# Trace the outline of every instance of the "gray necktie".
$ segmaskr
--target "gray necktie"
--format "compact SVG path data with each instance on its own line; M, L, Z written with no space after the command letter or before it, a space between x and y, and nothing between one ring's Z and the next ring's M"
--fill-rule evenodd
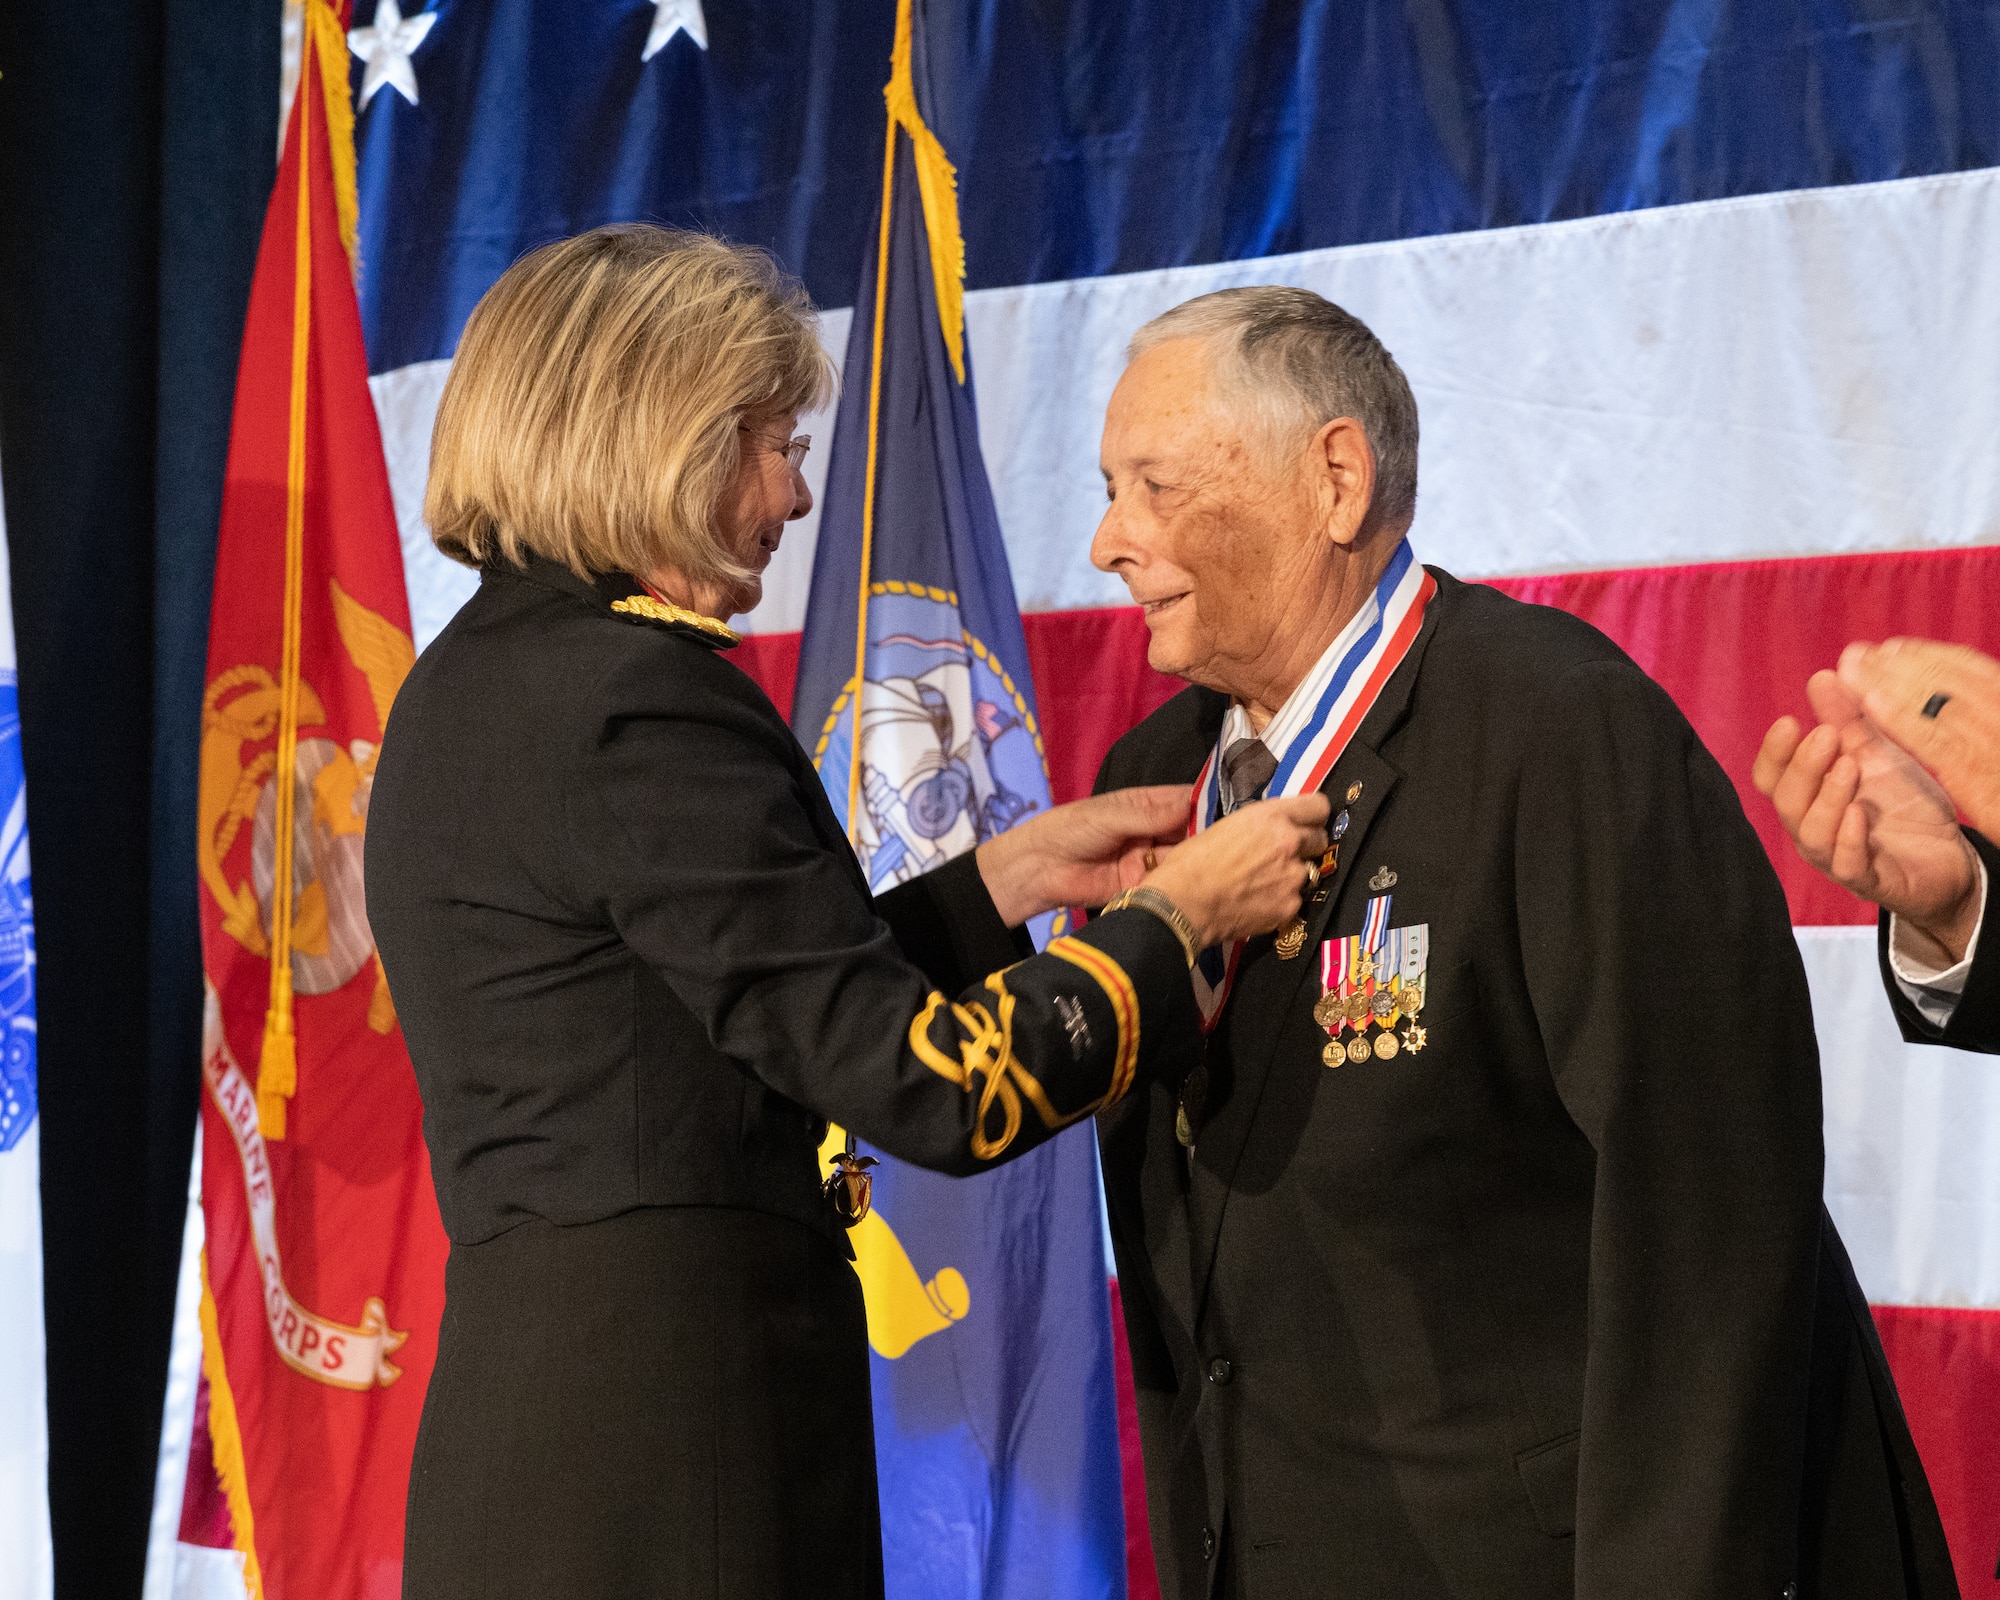
M1237 740L1225 751L1222 760L1221 809L1225 816L1241 805L1260 797L1276 769L1277 760L1259 738L1245 737Z

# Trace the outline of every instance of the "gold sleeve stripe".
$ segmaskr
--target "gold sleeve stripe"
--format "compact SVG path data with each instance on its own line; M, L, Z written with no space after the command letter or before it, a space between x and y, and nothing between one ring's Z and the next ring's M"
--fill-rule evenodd
M960 1063L936 1048L930 1040L930 1028L939 1011L946 1002L946 996L934 990L929 993L926 1003L913 1020L908 1031L908 1041L912 1051L923 1063L940 1076L961 1087L965 1087L966 1079Z
M1083 969L1100 985L1110 1002L1118 1027L1118 1046L1111 1081L1102 1104L1113 1104L1128 1091L1136 1074L1140 1034L1140 1008L1136 991L1128 975L1114 959L1092 944L1068 935L1050 942L1046 952Z

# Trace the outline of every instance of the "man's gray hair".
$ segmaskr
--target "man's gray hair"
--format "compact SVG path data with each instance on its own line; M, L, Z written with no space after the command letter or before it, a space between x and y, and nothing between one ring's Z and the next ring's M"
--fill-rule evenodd
M1408 526L1415 510L1419 432L1417 407L1406 377L1389 352L1362 321L1311 290L1279 286L1254 286L1217 291L1185 302L1140 327L1130 342L1130 358L1171 339L1194 338L1213 343L1219 376L1250 395L1281 439L1312 433L1334 418L1351 417L1361 424L1374 454L1376 475L1370 519L1390 529Z

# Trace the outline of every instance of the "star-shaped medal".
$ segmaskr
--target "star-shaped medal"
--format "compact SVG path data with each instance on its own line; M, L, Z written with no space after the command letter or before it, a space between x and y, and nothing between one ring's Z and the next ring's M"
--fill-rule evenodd
M705 19L700 0L654 0L656 12L642 55L642 61L651 60L678 32L685 31L693 42L705 52L708 47Z
M405 20L397 0L378 0L372 26L350 30L347 38L352 53L366 64L359 104L364 110L383 84L393 87L412 107L418 103L418 87L410 56L423 42L436 21L436 12L422 12Z

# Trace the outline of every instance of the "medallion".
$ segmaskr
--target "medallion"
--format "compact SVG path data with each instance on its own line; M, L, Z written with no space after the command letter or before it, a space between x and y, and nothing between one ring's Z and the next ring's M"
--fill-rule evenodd
M1279 929L1274 940L1274 949L1281 959L1289 960L1298 956L1304 947L1306 935L1306 925L1302 918L1294 918Z
M1427 1040L1426 1030L1412 1021L1406 1024L1403 1035L1404 1047L1413 1054L1424 1050Z
M1327 1068L1337 1068L1346 1058L1346 1048L1336 1039L1331 1039L1322 1048L1322 1060Z
M1384 1031L1376 1036L1373 1042L1373 1053L1378 1060L1387 1061L1393 1059L1399 1051L1400 1043L1397 1035L1389 1031Z
M1368 996L1356 993L1347 996L1344 1003L1344 1016L1359 1029L1365 1026L1372 1011Z
M1374 1019L1385 1027L1392 1027L1399 1008L1395 995L1385 989L1380 989L1371 997L1370 1006Z
M1348 1061L1354 1064L1359 1064L1368 1060L1371 1053L1369 1044L1365 1038L1357 1037L1346 1044L1345 1051Z
M1344 999L1336 993L1329 992L1322 995L1313 1007L1313 1019L1318 1026L1329 1029L1336 1028L1346 1015Z
M857 1155L855 1137L850 1132L845 1150L830 1158L832 1170L823 1182L822 1191L846 1228L852 1229L866 1217L871 1207L873 1181L868 1170L880 1164L871 1156Z
M1424 993L1422 983L1406 982L1399 991L1397 997L1398 1009L1405 1018L1416 1017L1424 1007Z

